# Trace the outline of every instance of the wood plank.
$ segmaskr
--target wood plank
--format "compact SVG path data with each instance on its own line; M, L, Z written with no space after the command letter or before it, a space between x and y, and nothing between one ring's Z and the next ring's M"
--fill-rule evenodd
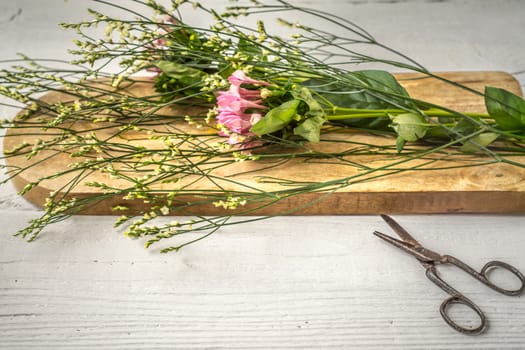
M5 234L0 236L1 261L0 328L3 349L104 349L113 350L146 349L353 349L383 350L458 349L520 349L525 342L525 304L522 297L506 297L478 284L456 269L439 269L446 281L472 299L486 314L490 323L489 331L479 337L469 337L456 333L439 316L439 306L447 295L427 280L421 267L416 261L372 236L373 228L390 233L388 226L377 216L344 216L271 219L263 222L232 226L196 245L187 247L176 254L161 255L145 251L136 240L129 240L111 231L113 217L77 216L60 224L49 234L30 244ZM458 256L476 268L493 259L500 259L523 269L523 218L519 216L430 215L426 216L403 216L399 222L425 244L438 251ZM35 215L31 212L10 209L3 232L12 232ZM457 313L458 317L470 317L470 313Z
M283 190L282 184L260 181L265 177L279 178L303 183L350 178L348 186L328 196L321 193L312 193L286 198L255 213L264 215L285 214L353 214L376 213L441 213L452 212L501 213L525 213L525 170L506 164L499 163L471 167L449 168L453 166L480 163L480 158L467 155L453 160L435 161L431 166L425 165L419 160L396 164L400 161L394 157L360 156L351 155L346 158L364 165L388 166L389 177L373 179L379 172L368 174L355 168L349 168L344 162L308 161L293 159L277 167L273 162L263 161L238 162L213 172L222 179L217 184L202 178L190 188L196 192L219 187L226 191L237 191L252 188L269 192ZM453 87L437 79L423 78L419 75L404 73L396 76L413 97L465 112L484 112L483 99L478 95ZM521 95L519 84L511 75L501 72L452 72L439 74L442 77L462 84L481 92L486 85L501 87ZM393 145L393 139L349 131L326 134L324 141L316 145L311 145L311 149L318 152L349 151L348 146L337 141L351 139L356 142L380 141L387 145ZM15 186L20 189L46 174L50 175L58 169L66 169L74 160L67 155L59 155L45 161L13 179ZM60 189L66 177L44 181L25 196L29 201L41 206L50 192ZM18 129L8 130L3 149L10 150L22 142L33 142L34 138L22 135ZM90 214L111 214L113 205L123 204L122 198L114 197L84 211ZM129 136L128 144L139 145L152 149L158 146L160 141L149 140L146 132L139 132ZM224 209L208 204L192 207L192 214L212 215L224 213ZM45 153L29 161L22 157L11 157L6 159L7 165L24 167L43 158ZM111 179L108 174L96 173L83 180L90 181L109 182L116 186L126 186L124 182ZM70 195L79 198L92 195L96 189L80 183ZM138 83L128 90L132 94L148 94L152 91L150 83ZM179 189L182 183L172 184L160 184L155 188L161 191L171 191ZM145 207L141 200L124 202L135 211L139 211ZM397 168L421 166L423 170L395 174ZM176 197L183 203L198 201L200 197L193 195ZM100 138L112 135L117 129L107 129L96 134ZM61 95L52 94L46 97L51 100L64 99ZM218 136L210 135L207 142L216 142ZM90 130L93 124L82 126ZM236 183L231 183L228 179L234 179Z

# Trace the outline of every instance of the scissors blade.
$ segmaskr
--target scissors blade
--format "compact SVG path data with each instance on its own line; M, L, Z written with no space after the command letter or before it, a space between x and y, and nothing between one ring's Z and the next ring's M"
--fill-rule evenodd
M376 235L406 252L417 259L426 267L426 263L433 263L440 262L443 258L440 254L425 248L416 240L402 227L393 219L387 215L381 214L381 216L386 223L397 233L401 240L398 240L384 234L376 234Z
M402 241L410 243L412 247L420 247L421 245L402 227L393 219L389 216L384 214L379 215L383 218L383 219L394 231L400 237Z
M374 231L373 234L387 242L403 250L408 251L406 250L410 250L414 247L408 242L406 242L396 238L383 233L378 231Z
M422 264L426 267L425 263L430 263L434 261L434 259L428 256L425 251L421 252L419 246L415 246L410 242L403 241L390 236L385 234L378 231L374 231L373 234L391 244L395 246L414 257Z

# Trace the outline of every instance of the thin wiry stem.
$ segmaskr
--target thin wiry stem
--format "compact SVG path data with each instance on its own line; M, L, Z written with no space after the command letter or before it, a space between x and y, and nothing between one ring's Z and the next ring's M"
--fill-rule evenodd
M37 141L7 149L2 159L7 162L28 158L24 165L7 165L7 180L38 170L44 164L67 157L71 164L50 174L43 174L22 192L58 179L64 180L49 197L41 216L18 234L32 241L48 225L109 200L118 199L120 204L113 209L122 214L115 226L125 225L125 234L133 238L148 237L147 247L165 240L182 238L192 232L200 235L159 251L176 251L231 225L253 222L274 216L242 217L260 213L275 205L304 195L317 194L317 198L278 214L289 214L320 204L335 192L402 173L435 171L503 163L520 168L525 168L525 127L502 128L494 114L466 113L412 98L387 74L348 69L358 64L371 63L409 70L484 97L510 114L520 113L514 102L503 101L429 72L424 66L394 48L378 41L366 30L352 21L323 11L297 6L282 0L268 4L235 5L222 12L198 4L195 11L214 17L215 21L209 28L187 24L183 19L189 9L174 2L170 9L152 1L128 0L164 19L150 19L145 12L102 0L92 0L96 3L118 9L126 19L112 18L93 12L93 20L63 26L76 30L79 37L72 64L53 59L2 60L0 64L17 66L0 70L0 93L15 102L1 102L6 106L27 105L14 120L3 122L1 127L9 130L4 140L24 135ZM217 131L224 132L213 120L216 96L224 91L228 76L237 69L244 69L255 79L269 82L271 94L266 101L268 111L299 95L302 110L297 110L295 122L304 122L310 114L323 116L325 124L319 131L320 144L332 144L338 148L321 150L297 136L291 126L262 136L265 144L242 150L227 144ZM269 33L260 22L252 26L235 21L236 16L263 15L308 15L323 23L320 28L299 24L287 23L294 32L290 40ZM327 180L277 176L277 171L291 165L310 166L343 166L347 175ZM173 64L175 73L163 72L150 80L132 75L145 69L159 69L159 60ZM378 137L364 143L343 135L349 130L372 133ZM176 69L188 69L186 76L196 71L207 79L180 82ZM107 25L109 30L106 38L93 37L89 30L97 25ZM224 208L224 214L204 217L200 211L203 206ZM155 85L155 90L135 94L133 88L141 84ZM159 220L174 213L187 215L183 222ZM90 188L94 194L81 198L72 198L79 188ZM410 127L419 129L418 142L405 142L412 137ZM59 101L42 99L42 92L60 96ZM105 71L115 61L120 65L116 73ZM366 51L367 46L380 49L381 54L372 55ZM403 117L410 119L408 134L402 123ZM301 92L306 90L313 96L310 100ZM464 152L474 149L476 158ZM139 211L132 203L142 201ZM338 36L331 29L345 32ZM370 160L381 160L380 166Z

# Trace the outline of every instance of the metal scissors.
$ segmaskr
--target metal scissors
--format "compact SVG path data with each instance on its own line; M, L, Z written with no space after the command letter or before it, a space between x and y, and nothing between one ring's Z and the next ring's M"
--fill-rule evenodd
M445 322L455 330L462 333L472 335L480 334L486 329L487 323L485 315L477 305L440 278L437 272L436 266L442 264L449 264L454 265L485 285L494 290L505 295L512 296L521 294L525 288L525 277L518 269L504 262L498 261L490 261L478 272L460 260L450 255L442 255L425 248L418 242L403 228L395 221L390 217L386 215L380 215L386 222L399 236L400 240L377 231L373 231L375 235L415 257L425 269L427 278L451 296L444 300L440 307L440 312ZM461 304L473 310L479 317L480 321L479 326L472 328L465 327L452 320L448 313L448 308L454 304ZM508 271L514 275L520 281L521 285L518 289L512 290L505 289L495 284L489 280L488 275L489 271L496 268L503 269Z

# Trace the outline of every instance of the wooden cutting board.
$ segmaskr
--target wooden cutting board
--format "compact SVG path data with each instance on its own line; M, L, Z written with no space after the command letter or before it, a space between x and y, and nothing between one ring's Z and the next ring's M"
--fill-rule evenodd
M390 164L389 176L378 179L374 178L377 173L367 175L361 170L350 168L342 162L321 160L306 162L297 158L281 165L260 161L239 162L213 173L226 179L233 179L243 185L267 191L278 191L284 189L281 184L261 182L261 177L279 178L299 182L308 182L353 177L348 186L328 195L324 192L304 194L285 198L270 206L251 214L270 215L295 214L365 214L388 213L443 213L458 212L481 213L525 213L525 169L499 163L470 167L453 167L483 161L475 156L467 155L454 161L441 160L422 166L421 170L396 174L396 168L422 165L420 160L393 166L398 160L391 156L367 158L362 156L350 155L344 161L354 161L364 165L371 162L376 166ZM413 97L465 112L485 112L483 98L437 80L410 73L395 75ZM501 72L451 72L438 75L480 91L487 85L503 88L521 95L519 83L509 74ZM66 169L74 160L66 155L59 155L40 163L12 180L18 190L43 176L52 174L59 169ZM326 134L326 141L311 147L317 151L323 152L336 150L345 151L337 140L349 138L357 142L366 142L373 138L376 143L379 137L349 131ZM118 197L112 197L82 212L88 214L113 214L112 206L124 204L136 212L147 209L142 201L124 201ZM64 185L65 177L45 181L25 195L26 199L41 207L48 194ZM24 141L34 142L35 136L25 136L15 129L9 129L4 140L4 149L9 151ZM220 187L226 191L236 191L240 187L225 180L215 184L205 180L200 180L192 186L195 194L200 190ZM211 204L192 207L191 214L206 215L225 214L224 210ZM44 159L46 153L30 160L20 156L6 158L7 166L26 166ZM146 147L155 147L155 141L148 140L148 134L140 132L129 139L130 144L140 144ZM80 182L70 195L79 198L92 195L97 190ZM112 180L107 174L95 173L82 181L109 182L116 186L123 185L117 180ZM134 84L131 94L151 93L151 83ZM176 197L182 202L191 202L201 200L197 194ZM160 184L157 189L161 191L172 191L177 189L178 184ZM45 97L50 101L64 99L63 95L53 93ZM381 141L386 145L393 145L396 141L382 136ZM115 129L102 131L98 136L103 138L105 133L109 136ZM45 139L45 134L35 129L39 139ZM93 125L87 124L85 128L90 129ZM525 156L520 161L525 164ZM174 211L178 214L189 214Z

